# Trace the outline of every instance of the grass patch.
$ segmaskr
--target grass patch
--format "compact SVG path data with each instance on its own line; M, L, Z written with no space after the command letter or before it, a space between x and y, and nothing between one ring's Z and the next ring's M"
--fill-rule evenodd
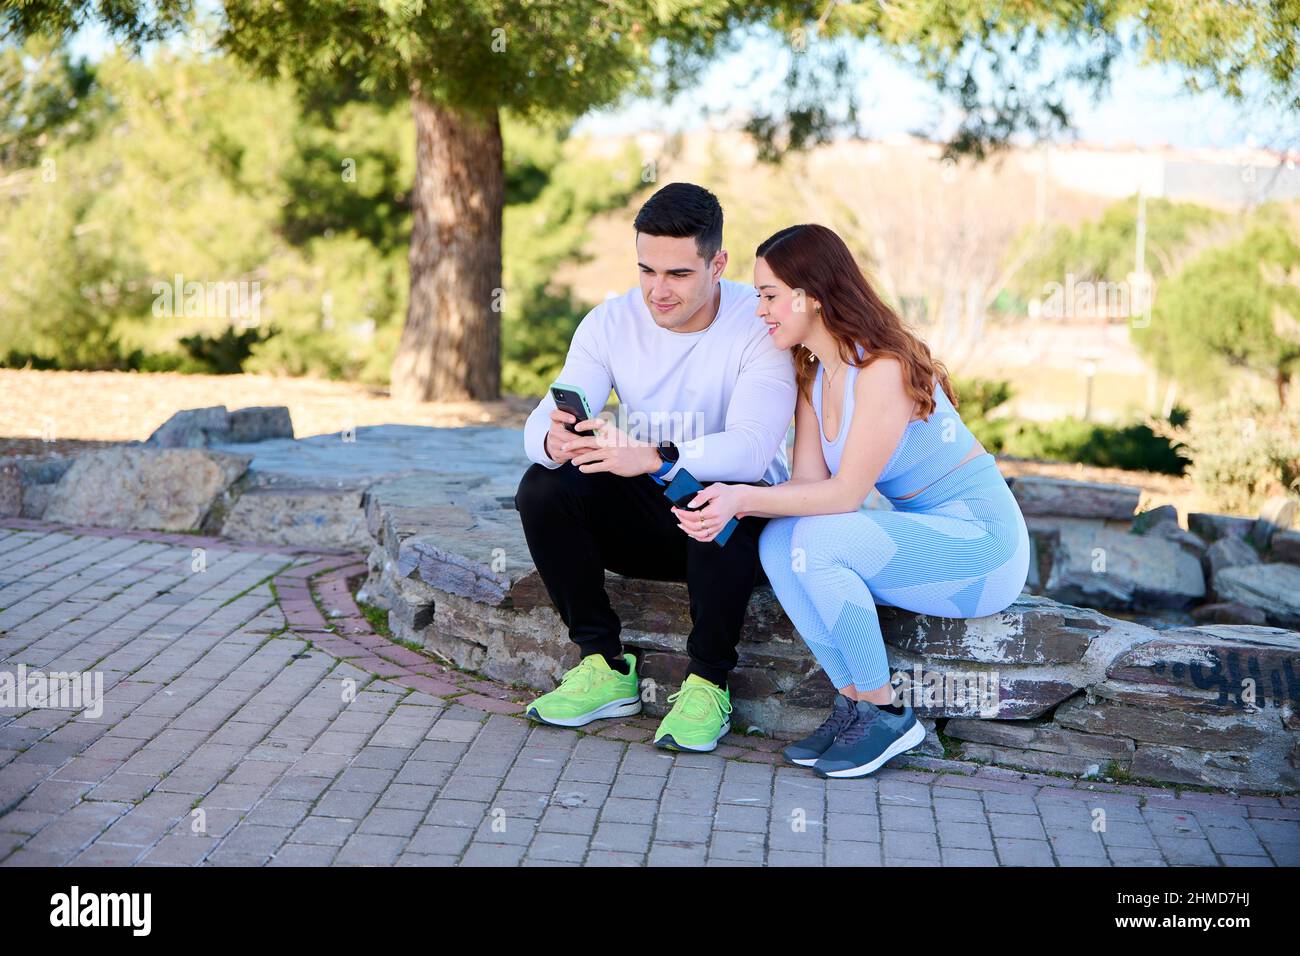
M357 602L357 606L369 624L374 633L407 647L420 651L422 648L413 642L399 640L393 637L388 624L388 611L367 603Z

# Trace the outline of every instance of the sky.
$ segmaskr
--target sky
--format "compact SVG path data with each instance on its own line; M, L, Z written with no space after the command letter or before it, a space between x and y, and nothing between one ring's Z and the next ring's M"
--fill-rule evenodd
M1176 69L1139 64L1128 55L1117 64L1109 89L1096 101L1077 92L1067 98L1075 130L1057 140L1113 147L1130 146L1300 148L1300 122L1296 117L1231 102L1217 93L1191 94L1185 91ZM762 29L747 34L739 51L712 64L696 86L667 108L660 101L624 103L615 109L594 111L581 119L573 132L612 135L648 130L671 132L707 126L734 125L755 106L761 106L780 82L788 56L779 38ZM955 127L959 115L922 80L873 44L865 41L855 48L854 79L860 107L859 122L864 134L873 139L925 130L942 139ZM77 34L72 43L73 52L96 60L112 46L100 28L91 26ZM722 113L710 120L708 113Z

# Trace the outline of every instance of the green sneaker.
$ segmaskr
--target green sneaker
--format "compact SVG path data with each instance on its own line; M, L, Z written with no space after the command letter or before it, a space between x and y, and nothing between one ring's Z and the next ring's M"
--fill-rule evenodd
M625 675L611 668L603 655L597 653L583 657L579 664L567 671L556 689L539 697L526 708L526 716L541 722L561 727L579 727L598 719L629 716L641 713L641 704L635 656L624 652L623 659L629 663L629 673Z
M730 731L729 715L732 711L729 690L725 690L694 673L688 675L680 691L666 699L675 705L663 719L655 735L654 744L662 748L705 752L714 750L719 739Z

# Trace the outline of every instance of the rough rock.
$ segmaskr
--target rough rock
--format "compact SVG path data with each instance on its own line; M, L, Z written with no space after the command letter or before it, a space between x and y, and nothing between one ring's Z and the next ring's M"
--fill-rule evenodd
M21 515L23 506L23 492L22 477L17 465L12 462L2 462L0 466L0 517L11 517Z
M1161 538L1172 541L1199 557L1204 554L1208 547L1207 542L1198 535L1175 524L1162 522L1148 528L1143 532L1144 536L1155 538Z
M1229 568L1220 573L1215 583L1220 599L1239 603L1262 610L1270 624L1286 628L1300 628L1300 566L1280 563L1267 563Z
M1142 492L1138 486L1076 481L1038 476L1016 476L1010 486L1024 515L1058 515L1079 518L1092 518L1132 520Z
M1256 706L1300 708L1300 633L1280 628L1244 625L1204 625L1158 632L1150 640L1136 644L1114 659L1107 670L1107 681L1121 681L1160 694L1161 706L1176 706L1169 694L1177 692L1185 700L1209 699L1219 709L1233 701L1244 707L1251 698Z
M1226 536L1244 537L1249 535L1255 524L1254 519L1209 513L1194 513L1188 514L1188 529L1210 543Z
M1269 556L1272 561L1294 564L1300 564L1300 532L1290 531L1281 531L1272 536Z
M35 459L20 457L0 459L0 516L32 518L41 518L48 503L50 491L72 464L73 457L63 457Z
M294 431L289 410L286 406L251 406L232 411L229 415L229 426L228 435L221 440L232 443L252 443L275 439L294 439Z
M218 525L221 534L234 540L299 547L348 548L365 551L374 543L365 526L364 514L359 507L361 493L355 490L296 489L288 487L252 487L239 494L222 512Z
M1178 514L1175 506L1167 504L1134 515L1132 529L1135 533L1144 534L1159 525L1171 525L1178 527Z
M159 427L144 443L147 447L170 448L200 448L229 443L252 443L273 439L293 439L293 428L288 408L283 406L256 406L230 411L224 405L178 411Z
M1253 525L1249 536L1253 544L1263 550L1267 550L1274 534L1291 529L1295 523L1298 500L1289 496L1275 496L1268 499L1262 507L1260 515Z
M1158 536L1127 533L1086 520L1055 518L1050 523L1056 533L1056 542L1051 555L1051 567L1042 588L1044 594L1064 603L1111 609L1181 609L1202 599L1206 593L1204 575L1200 562L1192 552L1176 543ZM1037 532L1048 519L1030 518L1026 523Z
M197 449L157 449L133 446L98 449L79 455L52 491L44 520L104 527L148 529L174 531L197 530L213 504L247 468L249 457Z
M1201 605L1192 610L1192 616L1197 622L1230 624L1264 625L1267 623L1265 614L1262 610L1231 602L1215 602Z
M961 752L964 757L1040 771L1067 773L1088 777L1099 776L1113 764L1126 770L1136 750L1133 741L1103 734L1091 734L1061 727L1049 721L1009 722L955 718L946 722L944 732L948 737L963 741Z
M1149 706L1137 707L1107 699L1100 699L1092 704L1082 697L1071 699L1057 708L1052 720L1060 727L1096 735L1107 735L1135 742L1163 744L1212 751L1235 751L1250 750L1263 744L1278 725L1278 716L1258 711L1228 711L1217 714L1153 708Z
M212 439L221 440L229 433L229 414L226 406L213 406L204 408L182 410L175 413L154 431L145 442L146 446L158 448L203 448L213 443Z
M1010 722L953 718L946 723L945 732L948 736L965 741L1085 757L1095 760L1115 760L1126 761L1132 757L1134 750L1133 742L1109 735L1081 732L1064 728L1050 721ZM1074 700L1062 705L1063 709Z
M1215 541L1205 552L1205 563L1211 594L1218 594L1217 585L1220 574L1229 568L1252 565L1262 563L1259 554L1246 538L1229 536Z

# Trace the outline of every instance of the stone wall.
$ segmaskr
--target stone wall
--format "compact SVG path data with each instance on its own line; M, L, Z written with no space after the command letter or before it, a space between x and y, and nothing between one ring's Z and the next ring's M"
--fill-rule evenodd
M1300 791L1300 537L1294 529L1295 501L1278 500L1257 519L1192 514L1183 529L1171 507L1134 515L1140 492L1134 487L1022 477L1011 483L1031 532L1034 554L1026 592L1002 613L972 620L936 618L884 606L880 614L892 666L930 729L940 729L965 757L1012 766L1090 776L1115 770L1150 780L1249 789ZM363 599L387 609L393 632L462 667L538 690L548 690L577 657L531 563L512 498L527 463L515 429L382 426L296 440L284 436L281 416L261 410L242 418L201 413L160 431L174 447L127 446L54 463L0 462L0 512L92 524L197 530L260 543L367 549L370 555ZM765 584L752 595L734 678L734 726L793 738L820 722L834 692ZM642 654L649 713L662 713L684 674L689 615L685 585L624 579L611 573L606 578L627 645ZM260 440L230 442L231 417L269 430ZM941 753L940 740L931 733L924 752Z

